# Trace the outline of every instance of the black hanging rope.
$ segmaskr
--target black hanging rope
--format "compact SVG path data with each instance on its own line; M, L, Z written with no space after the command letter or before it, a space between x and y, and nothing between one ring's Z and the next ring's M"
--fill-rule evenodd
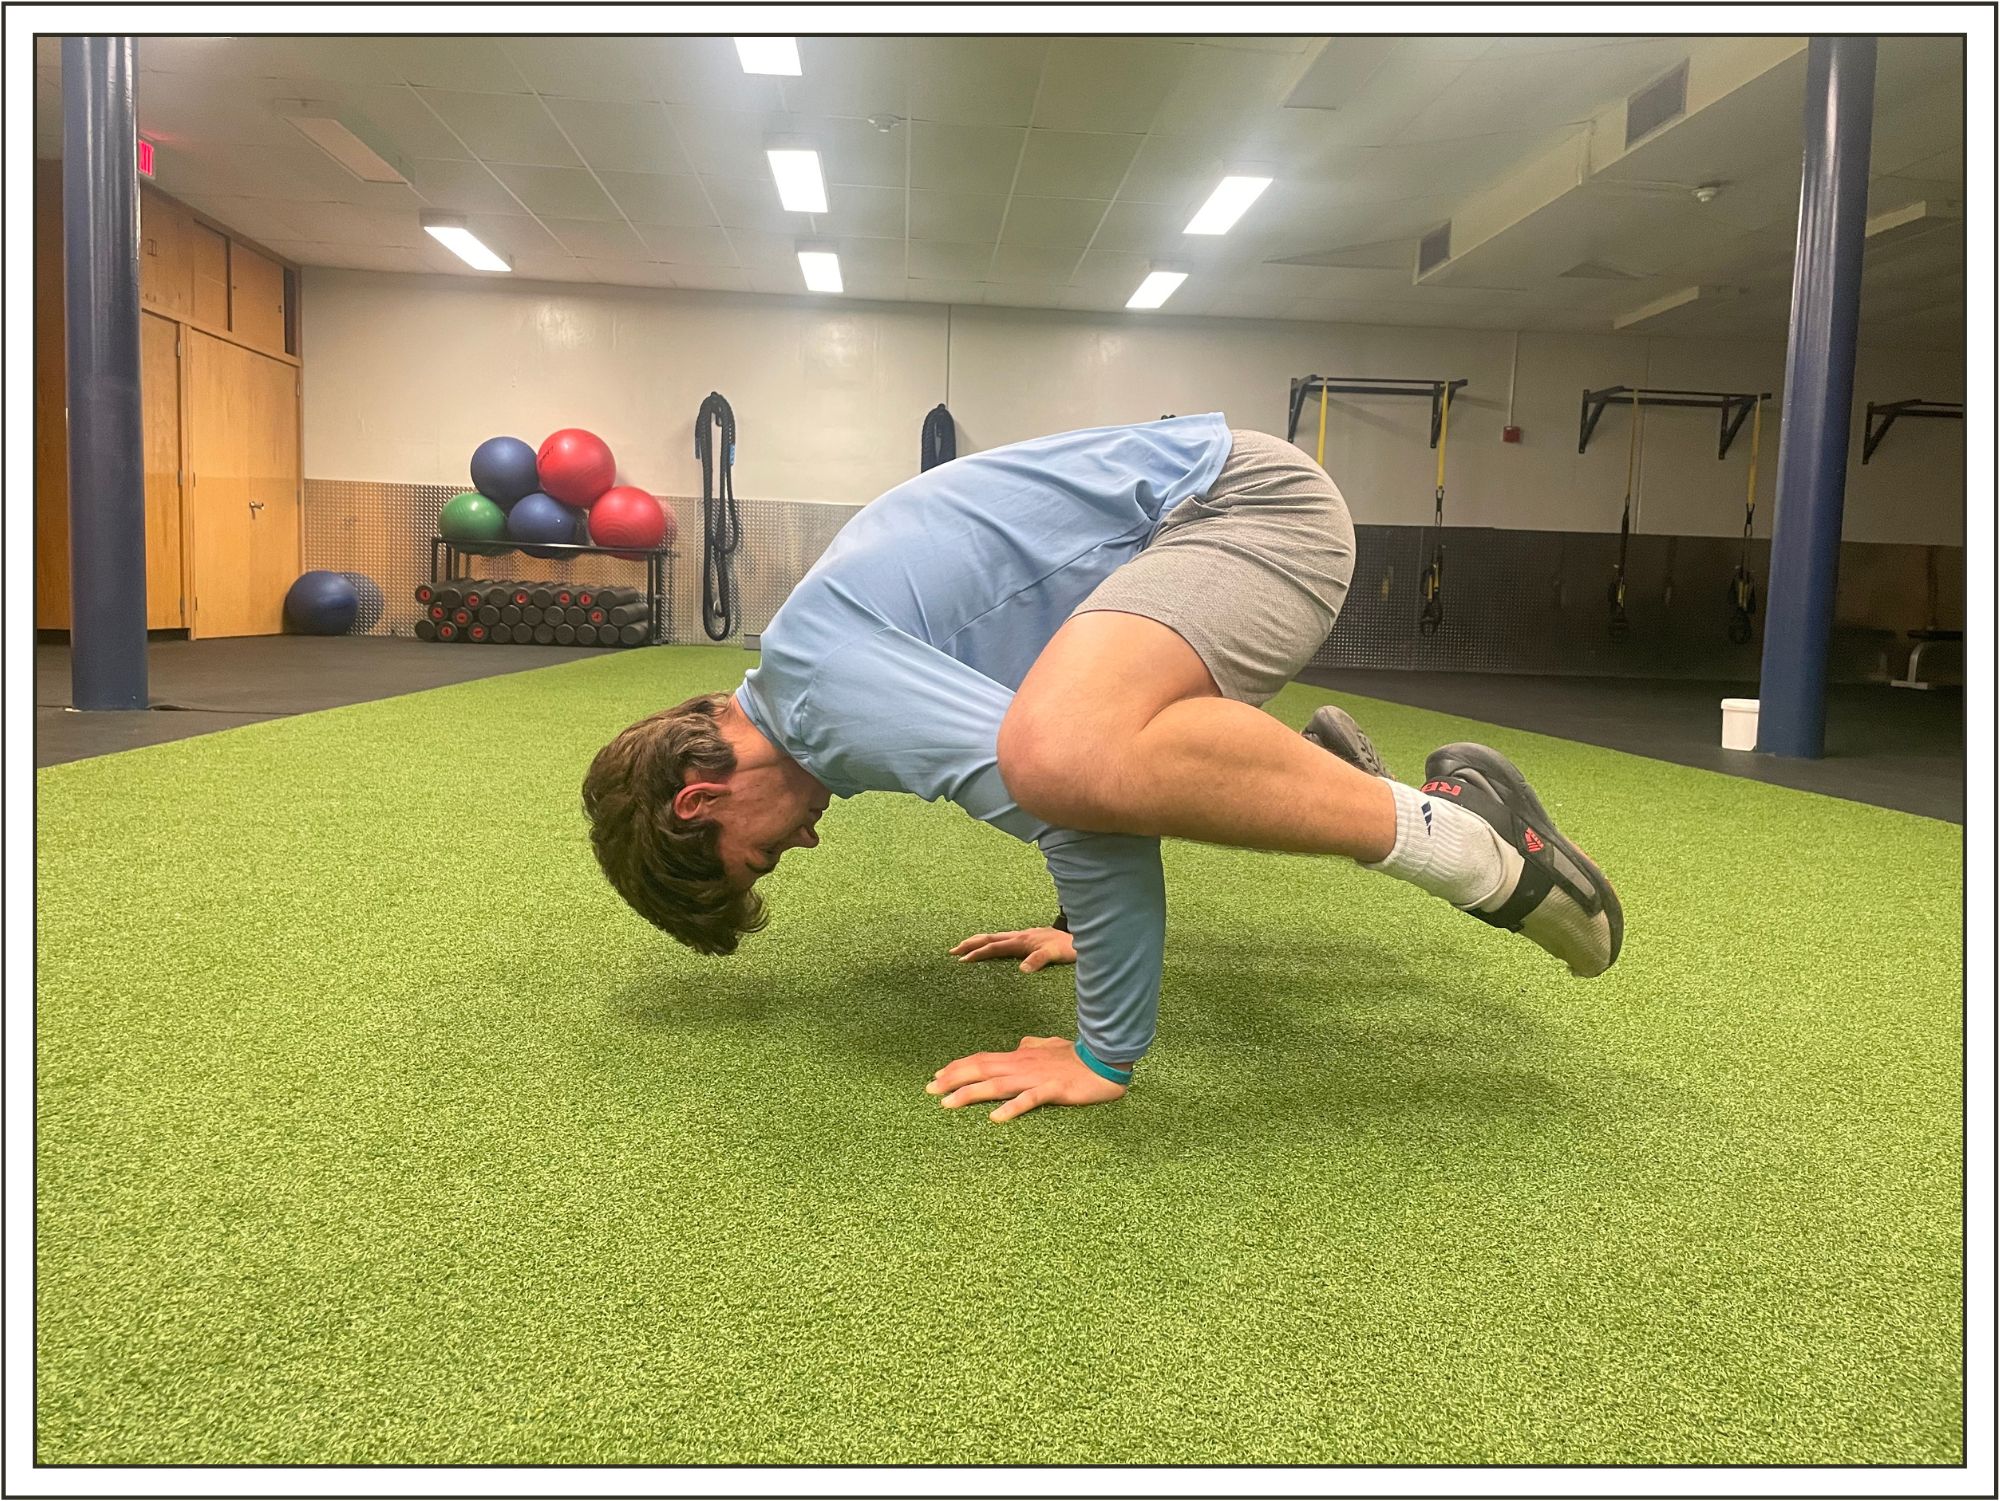
M1419 620L1419 632L1425 636L1435 635L1444 623L1444 555L1445 462L1451 392L1448 386L1443 394L1439 435L1434 514L1434 548L1431 557L1420 578L1422 604ZM1324 407L1322 413L1322 435L1324 427Z
M941 402L926 415L922 428L920 460L920 473L957 458L954 420L946 406Z
M1611 640L1621 642L1629 638L1631 628L1626 606L1627 594L1627 571L1631 517L1641 448L1641 431L1639 397L1636 389L1632 394L1632 425L1628 451L1628 479L1623 504L1617 567L1608 590L1609 615L1606 629Z
M695 428L695 450L702 474L704 535L703 625L711 640L723 641L735 630L736 594L730 561L740 545L740 523L733 486L733 467L735 448L735 419L728 401L713 391L700 405ZM716 464L711 424L720 429L720 464Z
M1728 638L1737 645L1749 644L1754 635L1754 619L1758 605L1758 591L1755 577L1749 568L1749 557L1752 539L1761 431L1761 396L1756 403L1741 552L1738 564L1729 586L1728 599L1730 614L1727 629Z

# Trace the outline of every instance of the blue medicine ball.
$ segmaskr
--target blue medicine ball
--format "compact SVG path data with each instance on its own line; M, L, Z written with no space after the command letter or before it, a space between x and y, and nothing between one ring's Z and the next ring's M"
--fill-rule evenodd
M575 544L578 540L580 513L545 494L538 492L521 497L508 515L508 535L528 555L540 558L555 558L569 555L547 550L545 544Z
M355 621L359 606L359 598L354 584L340 573L313 569L301 575L287 593L284 608L285 619L294 632L326 636L345 634Z
M384 594L378 584L369 576L357 572L343 571L340 576L348 580L355 587L358 603L357 613L352 629L357 634L370 632L381 621L385 606Z
M493 437L481 444L472 455L470 470L474 488L506 509L510 508L522 498L541 489L537 468L537 451L518 437Z

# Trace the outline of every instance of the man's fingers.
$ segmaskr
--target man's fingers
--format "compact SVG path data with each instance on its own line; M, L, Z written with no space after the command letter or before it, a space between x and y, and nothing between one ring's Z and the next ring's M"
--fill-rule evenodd
M998 1099L1016 1094L1022 1087L1022 1081L1016 1078L990 1078L971 1083L952 1091L941 1100L941 1104L948 1108Z
M991 1112L989 1118L996 1122L1001 1122L1014 1118L1035 1108L1043 1102L1040 1093L1037 1089L1029 1089L1018 1094Z
M980 1053L954 1061L938 1071L927 1088L928 1093L941 1094L959 1086L976 1082L986 1077L994 1064L994 1054Z

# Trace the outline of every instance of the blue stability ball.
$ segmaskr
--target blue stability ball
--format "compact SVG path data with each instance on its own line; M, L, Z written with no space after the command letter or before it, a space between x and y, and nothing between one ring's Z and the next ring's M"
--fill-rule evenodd
M352 629L353 633L360 634L372 631L382 618L385 606L384 594L378 584L369 576L356 572L343 571L340 575L352 584L356 592L358 603L356 616Z
M344 635L355 622L360 600L354 585L340 573L314 569L302 574L287 593L284 608L285 620L292 630L299 633L321 635Z
M489 439L480 445L472 455L470 470L475 489L505 508L510 508L522 498L540 490L536 450L524 441L513 437L502 436Z
M525 496L515 504L508 516L508 535L528 555L544 559L568 556L533 544L574 544L577 540L578 512L545 494L537 492Z

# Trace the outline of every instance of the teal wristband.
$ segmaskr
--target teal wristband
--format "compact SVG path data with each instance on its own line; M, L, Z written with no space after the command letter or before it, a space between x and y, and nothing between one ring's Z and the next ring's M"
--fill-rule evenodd
M1099 1076L1122 1086L1130 1084L1133 1076L1131 1069L1120 1069L1100 1059L1093 1053L1085 1042L1079 1039L1074 1046L1078 1059Z

